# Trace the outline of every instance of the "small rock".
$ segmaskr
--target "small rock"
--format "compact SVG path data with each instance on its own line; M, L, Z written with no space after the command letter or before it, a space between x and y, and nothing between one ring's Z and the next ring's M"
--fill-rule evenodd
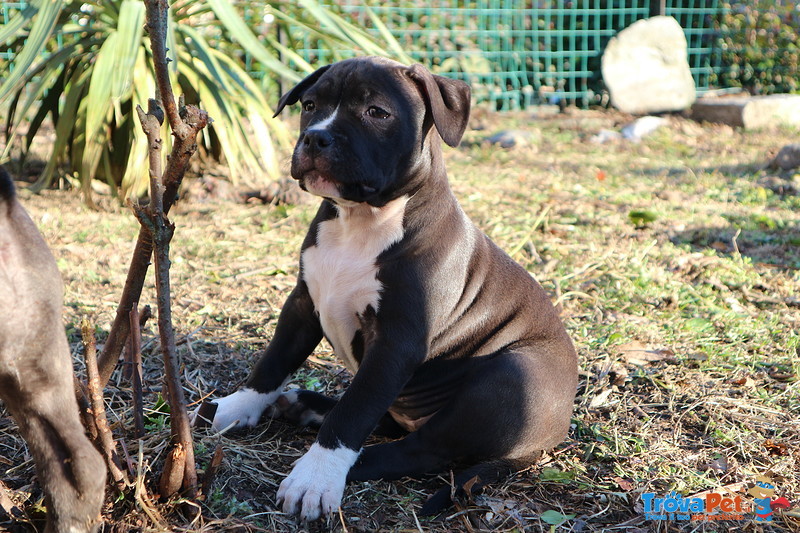
M647 136L666 124L668 122L666 118L653 116L646 116L638 119L624 127L621 131L623 137L630 140L638 142L643 138Z
M800 167L800 143L785 145L773 160L771 166L777 167L783 170L789 170Z
M534 136L530 131L522 130L504 130L486 139L487 142L498 145L503 148L510 148L527 145L531 143Z
M590 138L590 142L597 144L604 144L611 141L616 141L622 139L622 134L616 131L604 129L597 134Z

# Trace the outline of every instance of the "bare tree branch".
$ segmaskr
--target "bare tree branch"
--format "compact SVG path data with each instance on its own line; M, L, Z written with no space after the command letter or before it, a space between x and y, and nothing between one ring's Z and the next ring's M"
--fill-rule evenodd
M192 155L196 152L196 136L210 121L206 112L192 105L176 107L167 67L166 48L166 0L146 0L147 16L147 25L151 38L158 91L167 110L167 117L174 136L172 149L163 174L163 212L166 216L177 199L178 192ZM148 233L143 228L139 234L129 268L128 275L112 327L98 362L101 387L107 383L116 366L130 331L129 314L135 302L139 301L153 250L153 244ZM156 120L160 111L163 122L163 110L151 109ZM158 165L160 170L160 151Z

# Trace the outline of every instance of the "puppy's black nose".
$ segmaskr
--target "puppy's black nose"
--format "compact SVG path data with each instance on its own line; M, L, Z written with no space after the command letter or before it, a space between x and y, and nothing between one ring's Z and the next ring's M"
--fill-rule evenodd
M305 132L303 139L303 143L306 147L320 149L326 148L333 143L333 137L327 130L309 130Z

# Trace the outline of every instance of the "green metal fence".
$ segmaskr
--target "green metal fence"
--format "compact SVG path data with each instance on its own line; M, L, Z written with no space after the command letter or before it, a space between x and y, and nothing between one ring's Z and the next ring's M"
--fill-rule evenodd
M540 103L569 103L581 106L597 102L603 89L600 71L600 57L607 42L615 33L639 19L646 18L658 11L677 18L687 37L690 68L699 92L703 92L727 77L717 75L722 68L716 48L722 41L718 21L723 9L722 0L427 0L366 0L372 11L376 13L412 57L439 73L464 79L471 84L476 98L502 110L523 108ZM330 54L299 29L290 30L290 40L307 60L322 64L330 61ZM331 6L369 29L370 25L362 0L330 0ZM6 24L14 12L26 8L26 0L0 1L0 24ZM0 45L0 62L10 59L10 52ZM733 6L750 4L735 1ZM258 77L257 65L253 74Z
M546 102L570 103L584 106L596 101L602 88L600 80L600 57L607 42L614 34L637 20L650 16L654 3L650 0L587 0L568 2L560 0L531 1L507 0L432 0L423 6L421 2L405 0L371 0L367 3L414 58L441 74L464 79L470 83L477 99L492 102L497 109L515 109ZM711 50L714 41L713 22L720 9L718 0L674 0L665 2L664 14L676 17L684 28L689 44L689 58L693 75L700 92L706 90L712 73ZM334 5L368 28L369 20L361 1L339 0ZM327 63L328 52L315 46L314 40L303 38L300 53L311 62Z
M687 40L689 65L699 93L703 93L712 87L715 76L715 70L719 68L719 62L716 54L719 41L719 33L715 28L715 22L721 16L723 8L717 0L670 0L665 3L665 15L674 17L682 27Z
M11 19L13 14L24 9L29 4L24 0L18 1L4 1L0 2L0 22L4 27ZM12 52L8 49L1 46L5 43L0 43L0 61L10 61L13 56Z

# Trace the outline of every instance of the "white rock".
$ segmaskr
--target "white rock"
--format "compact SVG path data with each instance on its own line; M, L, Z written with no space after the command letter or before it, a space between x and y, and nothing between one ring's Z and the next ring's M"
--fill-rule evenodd
M635 22L610 40L602 57L602 72L604 81L609 90L613 106L624 112L638 114L684 110L690 108L696 97L696 89L688 63L687 42L683 30L673 17L658 16Z

